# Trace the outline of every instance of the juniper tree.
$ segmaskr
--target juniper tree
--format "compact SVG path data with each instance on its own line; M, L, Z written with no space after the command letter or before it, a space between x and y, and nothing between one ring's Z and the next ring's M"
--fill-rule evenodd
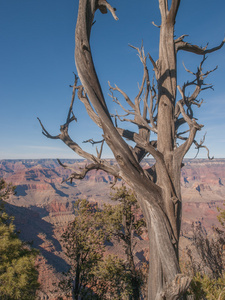
M118 86L110 86L113 99L124 112L113 114L109 112L95 68L90 45L90 37L96 11L106 14L108 10L116 21L118 19L114 8L105 0L80 0L75 35L75 62L78 75L75 79L72 99L66 122L61 126L59 135L51 136L40 121L44 134L49 138L60 139L75 152L90 162L81 170L74 170L68 180L83 179L90 170L101 169L117 178L121 178L132 188L136 195L146 220L149 238L150 254L149 258L150 266L149 270L148 295L148 300L169 299L179 299L187 289L191 279L181 274L179 263L179 255L178 250L181 221L182 203L180 177L183 158L193 143L199 148L204 147L203 142L198 143L195 138L197 132L203 127L194 116L193 106L201 106L198 96L202 90L211 87L205 85L204 81L211 71L203 72L203 66L206 55L219 49L224 45L224 39L218 47L210 49L191 44L185 41L186 34L175 39L174 34L175 23L181 0L158 0L161 17L158 59L154 60L150 54L145 54L143 48L132 47L137 51L143 67L143 76L138 93L133 99ZM90 154L70 138L68 131L70 123L77 119L73 113L73 105L76 90L79 99L85 106L90 117L102 130L103 137L101 148L97 151L97 155ZM177 84L177 54L182 51L187 51L203 57L201 62L196 72L187 71L192 74L194 80L184 83L182 87ZM109 146L118 164L112 165L106 160L102 158L102 148L104 141ZM141 162L146 155L151 155L157 161L153 166L147 169L142 168ZM149 60L152 65L157 84L151 83L147 64ZM136 130L132 131L125 127L126 121L136 125ZM124 100L119 100L113 93L118 92ZM182 127L185 123L188 129L182 132ZM127 139L133 142L132 146L126 141ZM193 87L193 91L189 93L189 87ZM82 84L78 84L78 78Z

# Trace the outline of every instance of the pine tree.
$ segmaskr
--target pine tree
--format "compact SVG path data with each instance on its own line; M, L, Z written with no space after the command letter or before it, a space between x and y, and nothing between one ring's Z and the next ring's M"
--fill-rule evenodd
M39 286L38 279L38 272L35 266L35 260L37 255L37 251L31 248L19 239L18 235L15 230L15 226L13 223L14 218L9 216L5 211L4 206L4 201L13 193L15 188L11 184L7 184L2 178L0 181L0 202L1 200L0 209L0 299L9 300L30 300L35 299L35 293Z
M105 247L104 246L104 231L101 225L101 219L96 205L92 205L86 200L78 200L75 204L75 220L69 224L62 236L62 241L65 251L66 256L68 257L70 265L70 269L65 275L65 279L61 282L60 287L67 295L71 294L71 289L73 299L77 300L81 296L87 299L94 296L91 289L92 287L97 285L97 280L94 273L97 263L102 260Z
M135 265L134 256L134 249L136 245L135 237L140 236L143 232L146 226L143 216L140 212L140 208L134 194L124 186L120 188L116 188L114 193L111 198L111 199L120 203L116 205L111 205L109 204L105 205L103 210L104 218L108 233L110 238L117 239L119 243L122 243L124 251L126 256L126 260L124 263L126 271L126 281L128 285L129 293L129 299L139 299L140 295L141 287L143 283L144 277L140 267L139 268Z

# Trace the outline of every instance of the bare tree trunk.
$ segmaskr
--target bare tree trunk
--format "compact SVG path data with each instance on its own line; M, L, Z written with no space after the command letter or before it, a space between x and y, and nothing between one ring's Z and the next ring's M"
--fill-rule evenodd
M143 206L147 207L144 210L148 228L148 233L150 245L149 268L148 293L148 300L171 299L179 299L187 288L190 282L189 278L181 275L179 265L178 259L177 242L174 237L170 225L161 209L153 207L145 200L147 203ZM182 280L177 280L178 277Z
M178 238L179 234L177 226L177 221L181 216L175 214L175 208L174 199L178 200L173 185L173 160L174 138L175 134L173 118L176 93L176 65L174 44L173 37L173 20L171 16L171 22L166 22L166 14L165 1L159 1L162 14L162 24L160 38L160 53L157 68L159 90L158 127L158 151L162 152L156 165L157 175L157 185L147 179L142 169L130 150L129 146L123 140L111 121L93 64L89 42L90 29L96 7L91 0L92 6L88 6L89 0L82 0L80 5L76 30L76 40L75 59L79 77L97 114L100 118L105 140L113 152L116 159L119 165L123 179L131 186L136 193L147 220L150 243L150 256L149 293L148 300L169 299L178 299L189 284L189 278L180 283L176 282L177 287L177 291L172 288L177 276L180 271L178 261ZM105 5L109 8L105 1L100 1L101 5Z

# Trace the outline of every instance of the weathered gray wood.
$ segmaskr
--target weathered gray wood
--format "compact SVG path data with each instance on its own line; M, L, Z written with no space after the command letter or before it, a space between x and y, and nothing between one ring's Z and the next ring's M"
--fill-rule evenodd
M181 43L175 47L174 34L174 27L176 15L180 4L180 0L173 0L169 10L167 0L158 0L162 19L160 30L159 59L154 65L158 86L158 104L157 129L151 115L150 128L146 120L147 112L147 101L149 89L147 87L143 116L140 112L139 101L145 82L149 82L146 59L142 51L136 48L144 68L143 78L139 93L133 103L124 92L117 87L113 88L110 85L111 90L120 92L134 111L135 116L133 121L139 128L139 134L132 133L132 140L136 141L140 153L151 153L156 159L156 171L157 181L153 182L145 173L139 165L137 152L132 152L121 136L121 131L114 126L109 115L97 76L94 68L89 41L94 14L97 9L104 6L114 12L106 1L80 0L75 39L75 58L78 75L91 103L101 121L105 140L113 152L120 168L120 177L126 181L135 191L146 218L149 232L150 248L149 300L162 299L179 299L189 286L190 279L184 276L178 275L180 272L178 260L178 246L180 229L181 213L180 171L183 157L190 147L194 140L196 132L201 129L201 125L199 125L186 114L183 107L184 103L179 103L179 111L182 115L185 122L189 123L190 131L189 136L184 144L177 148L176 144L175 109L176 105L177 77L176 54L182 47ZM148 141L151 130L157 132L157 148L153 147ZM202 88L198 86L193 97L194 101ZM127 136L128 132L123 131L122 136ZM184 50L191 47L183 46ZM117 103L123 108L121 103Z

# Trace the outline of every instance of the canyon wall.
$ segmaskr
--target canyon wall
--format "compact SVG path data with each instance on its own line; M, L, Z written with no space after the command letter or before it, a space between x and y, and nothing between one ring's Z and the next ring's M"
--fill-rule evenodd
M76 181L71 184L66 182L61 182L70 175L71 171L60 166L56 160L46 159L42 160L0 160L0 177L4 178L7 182L11 182L17 186L16 191L16 195L7 200L6 208L9 214L15 215L15 224L20 233L21 238L26 241L33 241L33 246L39 249L41 254L38 260L40 276L39 280L42 285L42 290L40 293L40 299L55 299L57 293L55 289L60 279L62 272L67 270L68 266L60 244L60 237L66 225L74 218L73 211L73 205L76 200L80 198L85 198L92 202L97 202L100 208L105 203L110 203L111 183L114 178L102 171L92 171L81 181ZM217 207L222 208L225 197L225 159L217 159L210 161L202 159L185 160L185 165L182 169L181 176L181 180L183 200L183 216L181 238L181 247L183 250L187 242L187 238L190 232L192 222L199 221L210 231L211 225L218 225L217 216L218 214ZM145 234L139 240L136 247L136 259L145 259L145 255L148 250L148 243ZM63 164L70 164L77 170L88 162L81 160L63 160ZM108 246L108 251L116 254L121 252L120 245L115 245ZM151 166L155 161L148 159L143 162L144 169ZM115 163L112 159L110 163Z

